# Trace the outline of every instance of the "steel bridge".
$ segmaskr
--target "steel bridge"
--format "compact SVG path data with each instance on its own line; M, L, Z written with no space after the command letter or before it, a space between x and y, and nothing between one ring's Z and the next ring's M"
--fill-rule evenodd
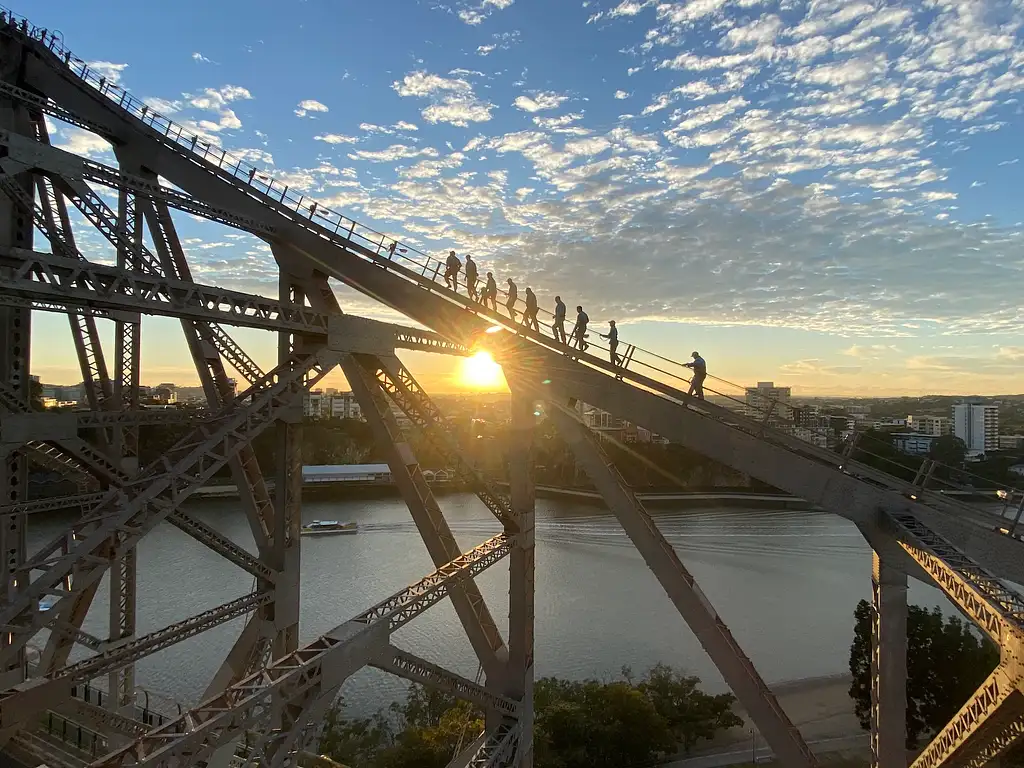
M981 766L997 758L1024 733L1024 600L1001 581L1024 582L1024 547L1002 520L934 490L931 470L909 481L859 462L849 448L840 454L798 438L772 410L755 414L687 396L685 369L669 359L627 344L623 366L614 366L597 350L580 353L438 284L443 264L320 205L158 114L70 53L60 37L4 10L0 19L0 425L3 600L0 606L0 736L6 745L49 765L150 766L293 765L315 744L319 723L348 677L366 665L450 692L486 710L486 728L451 766L531 766L534 596L534 490L530 470L535 408L542 407L782 765L809 768L817 761L723 621L604 452L602 441L579 420L576 402L593 404L855 523L873 550L872 750L875 766L905 767L907 578L937 586L1001 648L1001 664L915 761L914 767ZM302 393L337 367L345 374L386 458L437 570L305 645L298 642ZM486 348L503 367L513 393L508 493L478 474L446 431L444 417L396 354L409 349L457 356ZM146 635L136 633L136 544L165 520L254 577L254 590L229 603ZM139 409L142 316L178 318L208 401L206 415L159 462L138 465L139 429L175 418ZM135 707L134 663L180 641L246 615L245 626L197 705L177 717L155 721ZM279 296L268 298L202 284L192 275L171 212L181 211L249 233L269 244L279 269ZM86 415L32 411L29 374L33 311L59 312L68 318L91 410ZM503 527L503 533L462 552L393 412L393 405L434 442ZM444 598L450 599L482 668L482 682L471 681L394 645L392 633ZM188 514L181 503L225 466L232 472L256 545L253 553ZM117 168L55 149L48 140L47 116L93 132L112 143ZM67 717L102 734L105 755L87 758L38 735L43 717ZM509 629L503 638L473 577L507 557L509 564ZM342 312L330 278L410 318L415 328L378 322ZM27 551L26 531L33 514L72 505L82 510L78 520L35 552ZM34 501L25 495L30 461L77 481L76 496ZM277 366L263 370L229 334L237 326L273 331L279 340ZM71 216L95 228L116 251L116 266L95 263L77 246ZM109 637L84 633L82 623L106 573L111 593ZM279 458L271 494L251 447L254 437L273 429ZM100 345L98 318L115 327L113 358ZM86 684L106 679L106 702L83 696ZM26 664L26 648L34 638L46 639L37 665ZM244 390L234 394L227 378L231 369L245 380ZM117 195L116 211L93 188Z

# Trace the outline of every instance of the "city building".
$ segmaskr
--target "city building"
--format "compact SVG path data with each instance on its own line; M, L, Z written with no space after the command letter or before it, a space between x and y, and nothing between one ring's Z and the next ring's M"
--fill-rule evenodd
M901 452L913 455L926 455L930 452L933 442L940 436L915 432L896 432L892 434L894 447Z
M306 418L317 419L350 419L363 420L361 409L359 404L352 392L339 392L335 389L327 393L321 390L316 390L306 393L303 402L303 414ZM403 413L399 423L405 418ZM396 411L396 416L400 413Z
M177 402L177 389L174 383L161 383L152 389L152 399L161 404L173 404Z
M773 381L759 382L755 387L746 387L745 392L745 412L748 417L762 421L768 415L770 410L769 422L786 421L791 418L791 408L789 404L791 397L791 387L776 387Z
M352 392L337 392L337 390L333 393L329 393L325 396L325 400L329 401L328 411L330 418L339 419L351 419L362 420L362 415L360 406Z
M83 384L69 385L55 385L38 382L38 377L32 377L34 381L40 384L41 392L41 397L45 399L51 399L62 402L72 402L77 403L84 400Z
M949 417L929 415L908 415L906 421L906 426L911 430L921 434L928 435L939 436L950 434L950 421Z
M351 465L307 465L302 467L302 482L306 484L351 482L360 483L391 484L392 480L389 464L353 464Z
M900 418L892 417L875 421L872 426L876 429L883 430L905 430L909 427L907 418Z
M998 449L999 420L998 413L998 406L988 404L964 403L953 406L952 412L953 433L966 443L968 456L975 457Z
M601 437L624 443L645 443L666 444L668 440L645 428L619 418L608 412L592 406L577 403L581 410L581 420Z
M1024 447L1024 435L998 435L998 439L997 444L998 450L1016 450Z
M837 442L837 432L833 417L823 414L818 406L810 405L806 406L795 406L790 409L792 417L793 427L787 426L786 430L798 438L822 448L827 448L832 443ZM845 419L841 418L838 424L839 428L838 432L842 432L846 425Z

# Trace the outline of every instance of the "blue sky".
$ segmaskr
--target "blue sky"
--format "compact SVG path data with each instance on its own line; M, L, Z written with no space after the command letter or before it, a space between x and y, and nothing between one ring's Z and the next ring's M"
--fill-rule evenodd
M432 253L454 248L535 289L544 304L558 291L572 303L583 302L594 321L618 320L622 338L679 359L699 348L713 372L742 383L772 378L807 394L1018 393L1024 380L1021 297L1024 257L1021 154L1024 0L824 0L683 0L679 2L524 0L334 2L74 3L60 0L32 10L34 23L62 30L67 46L163 113L250 159L327 205ZM178 223L201 279L246 290L273 291L273 260L260 241L184 217ZM143 380L194 381L172 323L154 322ZM70 341L35 350L35 369L46 379L75 379ZM104 141L57 124L55 144L112 163ZM458 377L443 360L417 355L409 361L434 388L451 389ZM343 305L353 312L394 319L364 298L341 291ZM244 335L269 362L273 343L257 334ZM99 236L79 236L102 259Z

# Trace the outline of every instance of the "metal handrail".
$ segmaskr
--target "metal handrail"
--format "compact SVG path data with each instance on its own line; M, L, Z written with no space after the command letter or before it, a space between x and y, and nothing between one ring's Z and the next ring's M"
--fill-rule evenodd
M294 222L332 240L340 240L343 247L358 246L353 252L450 300L454 300L485 318L511 328L521 335L564 350L564 346L542 333L530 331L458 293L438 284L444 273L444 262L319 204L316 200L295 192L254 165L191 133L129 94L122 86L110 82L67 48L58 34L34 26L27 20L0 5L0 25L6 17L9 27L42 44L65 64L68 70L103 96L155 131L160 136L206 162L213 169L239 180L273 204L281 206L298 215ZM684 364L632 344L624 344L625 366L634 366L652 374L650 378L690 384L688 370ZM627 368L605 364L592 353L573 353L583 362L620 377ZM704 386L705 391L739 407L743 414L763 411L729 394ZM858 446L860 452L900 469L906 469L896 461ZM838 453L803 439L808 446L827 453L829 461L844 461ZM770 410L779 405L786 409L793 408L790 404L763 398ZM710 374L709 379L740 389L745 388ZM553 312L539 308L538 315L553 321ZM513 305L521 315L526 302L521 297ZM597 342L588 342L588 346L610 353L609 349ZM813 435L827 438L826 432L800 427ZM777 418L788 428L799 426L784 418ZM925 497L935 492L920 488L920 494ZM1012 486L1001 486L1001 490L1016 491ZM498 294L507 297L507 291L499 287ZM961 488L948 481L940 481L953 488Z

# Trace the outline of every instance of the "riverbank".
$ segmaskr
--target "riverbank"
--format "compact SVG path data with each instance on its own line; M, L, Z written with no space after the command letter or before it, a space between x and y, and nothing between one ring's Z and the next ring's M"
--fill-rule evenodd
M848 673L780 682L770 685L782 708L807 742L851 741L856 743L858 737L863 735L863 749L868 750L869 744L867 734L862 730L854 713L854 704L848 693L852 680ZM720 733L711 742L702 742L701 746L688 755L679 755L677 759L681 760L744 751L748 754L752 746L752 724L748 715L737 701L733 711L744 721L743 725ZM763 738L758 735L755 740L759 755L766 746Z
M647 506L699 507L703 508L714 507L768 508L779 510L804 510L812 508L806 501L786 494L769 494L729 488L718 491L714 490L657 492L638 492L637 497ZM382 484L346 484L312 484L303 486L302 494L304 498L366 499L400 497L397 486ZM595 490L537 485L535 489L537 498L553 498L604 507L604 500ZM237 486L225 484L205 486L192 495L197 498L212 499L232 499L238 497ZM437 496L467 492L459 483L439 483L432 485L432 492ZM494 484L504 490L508 490L508 483L498 482Z
M779 510L806 510L814 508L802 499L786 494L773 494L729 488L720 490L708 489L697 491L637 492L636 496L646 506L656 507L660 506L689 507L698 506L703 508L716 507L769 508ZM553 486L537 485L534 490L538 498L556 498L604 506L604 502L599 493L591 490ZM500 488L508 489L508 483L496 483Z

